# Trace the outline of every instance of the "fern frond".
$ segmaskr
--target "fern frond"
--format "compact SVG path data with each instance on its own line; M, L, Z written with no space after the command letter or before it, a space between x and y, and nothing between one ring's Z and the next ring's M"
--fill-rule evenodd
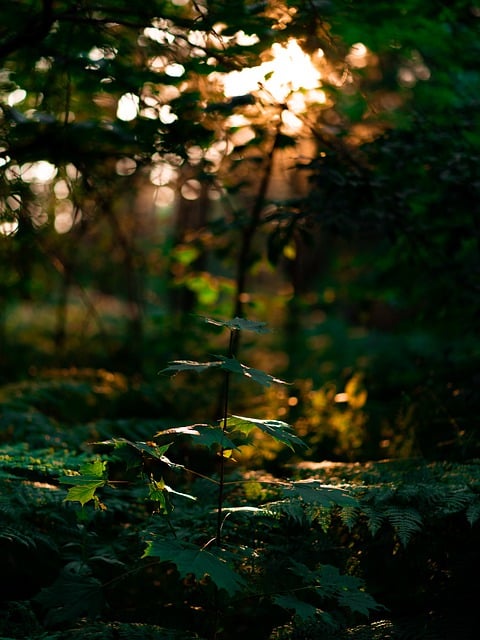
M466 511L466 516L469 523L473 526L480 518L480 501L476 501L478 502L471 503L468 507Z
M403 546L406 546L414 534L422 529L422 518L420 514L416 509L409 507L401 507L396 505L392 505L386 509L385 513L386 517L393 527L399 539Z
M470 502L471 504L472 495L470 491L463 488L454 489L444 494L444 498L442 506L442 514L447 515L463 512Z
M365 505L362 510L367 519L367 525L370 532L372 536L375 536L378 531L379 531L385 520L385 516L379 509L369 505Z
M268 503L263 505L272 515L283 516L290 519L294 522L301 525L305 524L306 516L305 508L304 504L297 500L286 499Z
M8 542L18 544L27 548L35 548L35 543L31 536L27 534L23 531L14 527L8 526L0 528L0 539Z
M357 524L361 511L359 507L351 506L344 506L340 511L340 516L341 520L346 527L352 532L353 527Z
M438 483L432 481L430 482L412 482L407 484L403 484L398 487L397 494L399 500L407 504L415 503L418 504L422 504L428 507L435 507L444 500L445 494L445 487Z

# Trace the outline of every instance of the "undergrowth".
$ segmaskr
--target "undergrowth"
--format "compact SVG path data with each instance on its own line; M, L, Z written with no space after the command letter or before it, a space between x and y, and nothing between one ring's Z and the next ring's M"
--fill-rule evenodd
M448 611L461 612L464 631L454 638L469 638L473 596L468 581L479 569L477 543L480 515L480 460L461 464L405 460L358 464L301 463L298 454L280 479L262 471L244 470L234 461L238 451L254 445L254 431L275 439L296 454L305 446L288 425L277 420L263 420L230 414L230 376L239 375L250 385L283 384L276 378L238 362L231 346L239 330L263 332L263 326L237 319L227 322L210 321L231 333L227 356L215 356L205 362L184 360L168 364L165 373L204 372L217 376L225 394L219 421L172 426L165 414L169 401L137 388L136 393L149 403L149 410L141 409L138 416L122 413L122 394L132 393L124 379L108 372L58 373L30 385L3 387L0 420L0 544L2 561L0 636L6 638L56 639L71 638L243 638L279 640L289 638L441 638L448 626Z

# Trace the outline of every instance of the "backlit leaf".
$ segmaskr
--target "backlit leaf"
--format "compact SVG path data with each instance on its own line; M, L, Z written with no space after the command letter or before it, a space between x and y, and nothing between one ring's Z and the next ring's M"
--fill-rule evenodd
M357 501L352 495L342 488L324 484L320 481L307 479L289 483L289 485L283 488L283 493L290 498L294 496L300 498L307 503L329 507L334 505L354 507L358 505Z
M246 366L240 362L235 358L230 358L222 356L215 356L221 361L220 365L222 369L244 376L264 386L269 387L274 383L281 384L288 384L288 383L280 379L270 375L260 370Z
M259 334L264 334L270 332L265 322L259 322L237 317L231 320L220 320L204 317L203 319L206 323L221 327L225 327L231 330L235 330L248 331Z
M68 491L65 501L79 501L83 507L88 502L95 499L95 493L97 489L107 484L108 480L106 474L106 462L102 461L96 461L84 464L80 469L79 475L64 476L59 478L59 483L73 485Z
M293 432L292 426L282 421L274 420L264 420L234 415L227 419L227 426L233 430L248 434L253 428L257 428L269 435L277 441L287 446L293 450L297 447L306 447L306 444L297 436Z
M191 371L199 373L212 368L217 368L221 366L222 362L215 361L209 362L203 362L183 360L177 360L175 361L171 361L168 366L160 371L159 373L170 373L175 375L180 372L187 371Z

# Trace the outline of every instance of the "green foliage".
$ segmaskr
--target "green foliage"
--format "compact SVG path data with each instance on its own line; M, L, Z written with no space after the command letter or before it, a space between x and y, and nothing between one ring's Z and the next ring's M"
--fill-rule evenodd
M120 610L128 592L172 614L164 624L172 632L211 637L218 623L230 630L236 625L234 613L238 608L248 617L248 602L262 602L262 619L271 630L279 617L290 622L292 633L304 633L312 625L324 634L341 634L360 617L378 613L379 600L396 612L398 606L385 583L395 576L402 585L409 565L418 564L419 588L441 569L441 556L450 543L442 541L443 531L461 531L469 549L480 519L479 464L424 463L420 460L349 465L293 464L290 468L298 477L292 480L280 479L257 472L246 476L233 459L237 452L255 445L254 431L295 452L303 450L303 444L287 422L228 415L217 424L200 423L176 427L153 420L126 420L102 419L88 428L69 425L67 412L61 414L55 404L63 405L62 394L39 393L34 384L27 397L37 403L38 425L45 424L44 431L78 444L85 435L114 431L107 439L97 440L81 453L64 445L39 449L8 441L2 446L0 459L2 488L0 544L14 560L13 573L21 562L39 575L27 597L34 597L43 628L70 627L80 617L106 616L109 607ZM87 398L98 383L94 376L80 388ZM199 468L186 459L199 463L201 450L206 451L210 463ZM240 329L227 323L219 325L232 334ZM379 561L389 567L384 576L378 574ZM143 440L127 437L131 431L145 434ZM13 591L21 600L25 595L18 584ZM23 411L22 396L17 394L15 406ZM194 620L185 614L192 609L199 611ZM4 397L11 403L11 390L3 389ZM221 623L212 622L212 607ZM220 536L214 524L220 514ZM91 403L93 416L101 404ZM49 414L59 417L42 423ZM411 597L423 597L416 588ZM128 624L127 618L110 624ZM11 437L7 426L2 438ZM219 368L225 377L232 371ZM436 545L427 544L433 535Z
M228 564L220 555L184 541L155 539L148 542L145 552L143 557L158 557L161 562L170 562L174 564L181 579L193 574L198 581L202 581L207 575L218 589L223 589L231 596L245 588L245 581Z
M334 486L337 482L342 488L347 484L350 492L344 503L337 499L336 502L340 507L339 517L351 532L364 522L372 536L376 536L385 527L391 528L401 544L405 546L431 524L444 521L450 517L460 515L473 526L477 521L479 494L478 490L480 469L477 460L465 465L455 465L448 463L427 464L419 460L382 463L370 463L361 468L361 478L357 478L355 467L340 464L324 473L319 470L316 474L319 478L316 482L321 483L322 477L327 478Z
M278 420L263 420L233 415L227 419L227 427L233 432L240 432L247 435L255 428L270 436L275 440L287 446L294 451L297 448L306 447L305 443L294 433L292 427L286 423Z
M51 483L38 482L56 496L55 513L68 542L51 546L56 559L56 570L32 595L42 614L42 622L48 630L66 626L83 617L94 618L105 613L107 604L112 598L110 585L153 567L162 581L167 581L177 594L171 603L180 613L183 600L191 607L200 607L202 613L194 628L210 637L217 636L219 624L230 626L229 618L238 598L266 602L265 621L280 607L286 614L303 617L327 606L365 615L377 605L370 596L356 594L363 583L336 574L330 579L319 578L317 571L324 571L316 555L306 564L304 576L294 572L301 559L289 552L285 557L286 578L279 575L267 585L272 544L296 507L307 512L349 503L345 490L314 482L296 482L268 481L269 489L259 504L249 504L242 474L227 475L226 464L234 465L226 447L245 446L245 440L237 444L234 436L255 429L293 450L303 443L284 422L224 416L223 429L206 425L167 428L156 433L154 441L136 441L123 437L113 437L91 445L102 454L93 452L73 457L63 448L43 466L32 450L24 460L16 454L20 448L11 446L15 455L3 454L1 482L9 489L5 503L10 520L0 533L0 540L15 550L28 549L34 552L44 536L16 526L15 503L24 487L29 487L29 473L35 472L37 479L47 477ZM208 476L166 457L185 437L195 446L214 447L220 455L219 475ZM250 540L248 521L253 518L263 520L265 529L258 539ZM51 545L59 533L58 529L46 535L46 543ZM113 600L121 598L121 590L114 589ZM280 507L270 498L278 494ZM132 547L138 551L132 563ZM213 621L207 612L215 610ZM231 333L239 329L226 326ZM172 618L173 629L179 625ZM28 500L23 508L31 508Z
M287 384L287 383L260 370L248 366L240 362L235 358L231 358L219 355L215 356L218 360L207 362L185 361L174 361L159 373L178 373L184 371L202 372L208 369L217 368L233 373L241 375L254 381L264 386L269 386L274 383L281 384Z
M276 619L279 610L292 617L293 628L306 635L309 624L340 637L346 623L339 611L366 615L377 607L359 577L367 575L372 582L372 565L384 567L381 580L388 582L388 572L407 571L406 578L412 580L409 564L416 566L416 581L432 579L424 574L430 562L439 563L436 550L449 550L446 532L451 529L458 548L458 535L464 542L463 551L472 545L478 528L480 469L477 461L469 464L406 462L325 465L296 472L308 477L288 482L264 477L260 471L247 479L234 475L228 479L221 549L211 542L212 515L216 503L211 481L200 478L188 487L198 500L184 500L180 467L175 472L174 493L169 495L171 508L162 512L149 490L153 480L141 475L130 487L112 480L98 489L108 510L90 510L87 502L80 512L68 497L69 485L57 484L56 478L81 478L81 472L103 480L104 464L92 453L83 454L83 462L65 450L26 452L19 447L11 447L7 456L4 445L2 460L2 515L1 542L14 557L29 558L31 571L44 573L35 600L45 614L41 619L45 625L64 626L77 633L71 625L77 616L105 614L104 604L114 605L136 572L143 582L148 576L142 562L159 560L157 574L177 589L187 583L193 606L199 606L199 593L208 598L214 583L224 596L223 624L228 625L232 613L228 601L239 606L238 596L263 600L264 616ZM112 440L101 448L113 448L108 468L122 460L127 466L131 458L122 454L129 449L142 464L132 468L149 470L149 461L157 461L169 470L152 444ZM262 490L256 494L246 489L255 482ZM152 607L159 605L154 591L143 598L153 598ZM201 637L209 637L202 624L197 629ZM390 563L400 554L400 566L395 568ZM181 429L167 438L182 438ZM108 623L127 626L128 620ZM42 558L48 559L48 569L42 567ZM176 621L168 632L174 638ZM138 561L132 555L132 549L138 549ZM396 540L404 551L395 551ZM348 564L357 568L349 575ZM156 488L164 490L160 478ZM337 557L339 548L346 558ZM378 601L378 575L375 580ZM130 534L123 527L128 522Z
M52 585L41 590L34 600L48 612L45 621L46 625L56 627L87 615L93 619L102 612L103 602L102 588L101 582L90 574L90 567L76 562L65 566L59 576Z
M248 331L258 334L269 333L266 323L262 322L254 321L244 318L237 317L231 320L221 320L209 318L204 318L205 323L213 325L227 328L233 331Z
M348 2L218 3L152 1L147 8L106 0L98 13L87 4L20 2L15 13L0 7L0 149L2 169L0 189L0 257L6 269L0 287L1 380L28 377L29 367L86 365L150 376L159 362L176 362L172 367L207 366L193 354L204 334L186 319L191 314L236 317L232 320L206 320L205 324L249 333L264 332L266 319L276 330L267 347L281 379L311 379L314 387L340 383L353 373L364 373L370 402L349 436L335 424L310 440L312 455L362 459L392 455L429 455L467 457L478 454L478 433L470 416L478 413L477 372L478 258L478 70L472 62L478 51L478 11L463 0L442 7L418 1L357 7ZM311 57L319 74L316 89L286 87L287 97L276 97L267 84L274 73L265 67L264 81L240 95L225 95L222 74L256 68L271 61L270 45L296 42ZM266 382L262 361L249 371L232 358L207 364ZM63 386L66 410L84 420L83 394ZM139 99L132 120L121 119L116 107L128 94ZM191 391L174 408L192 415L200 403ZM37 162L51 164L50 178L31 178ZM181 192L193 180L202 197L189 201ZM242 318L242 307L259 318L254 322ZM186 364L179 361L177 351L193 355ZM56 228L70 216L71 229ZM203 353L218 353L214 343Z
M0 9L0 262L4 267L0 284L0 461L1 638L99 637L308 638L426 638L449 635L441 613L467 628L450 635L472 637L469 614L476 610L469 584L478 577L479 475L478 316L479 230L478 8L465 1L355 4L349 1L219 2L81 2L22 0ZM270 90L272 46L298 44L319 72L315 88L288 86L284 97ZM265 68L263 79L242 95L227 95L222 74ZM406 461L315 467L315 459L368 460L400 455ZM359 622L378 613L376 601L389 606L393 621ZM161 361L176 380L146 383ZM222 354L220 329L230 332L229 353L204 360L196 354ZM254 340L267 333L265 319L276 326L263 349ZM253 367L236 359L240 337ZM242 469L248 462L282 477ZM203 385L192 384L192 373L209 373ZM117 109L125 100L134 111L124 118ZM256 383L250 396L242 391L245 378ZM295 466L299 456L307 456L311 467ZM244 319L246 309L259 320Z
M95 499L95 493L98 488L105 486L107 481L106 466L106 462L98 460L96 461L87 463L80 467L79 474L72 476L64 476L59 478L59 482L65 484L74 485L68 491L65 499L71 501L78 501L83 506L88 502Z

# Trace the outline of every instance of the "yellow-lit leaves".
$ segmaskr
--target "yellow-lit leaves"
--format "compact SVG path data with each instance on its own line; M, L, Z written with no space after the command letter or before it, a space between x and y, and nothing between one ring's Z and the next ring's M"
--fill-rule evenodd
M270 436L275 440L287 446L291 449L307 447L306 445L293 431L292 427L287 423L277 420L263 420L240 416L231 416L227 422L227 426L233 431L239 431L248 435L253 428L257 428Z
M91 500L95 501L97 506L101 506L95 494L96 490L106 485L108 481L106 471L106 462L98 460L96 461L87 463L82 466L78 475L64 476L59 478L59 483L72 485L68 490L65 501L78 501L83 506Z

